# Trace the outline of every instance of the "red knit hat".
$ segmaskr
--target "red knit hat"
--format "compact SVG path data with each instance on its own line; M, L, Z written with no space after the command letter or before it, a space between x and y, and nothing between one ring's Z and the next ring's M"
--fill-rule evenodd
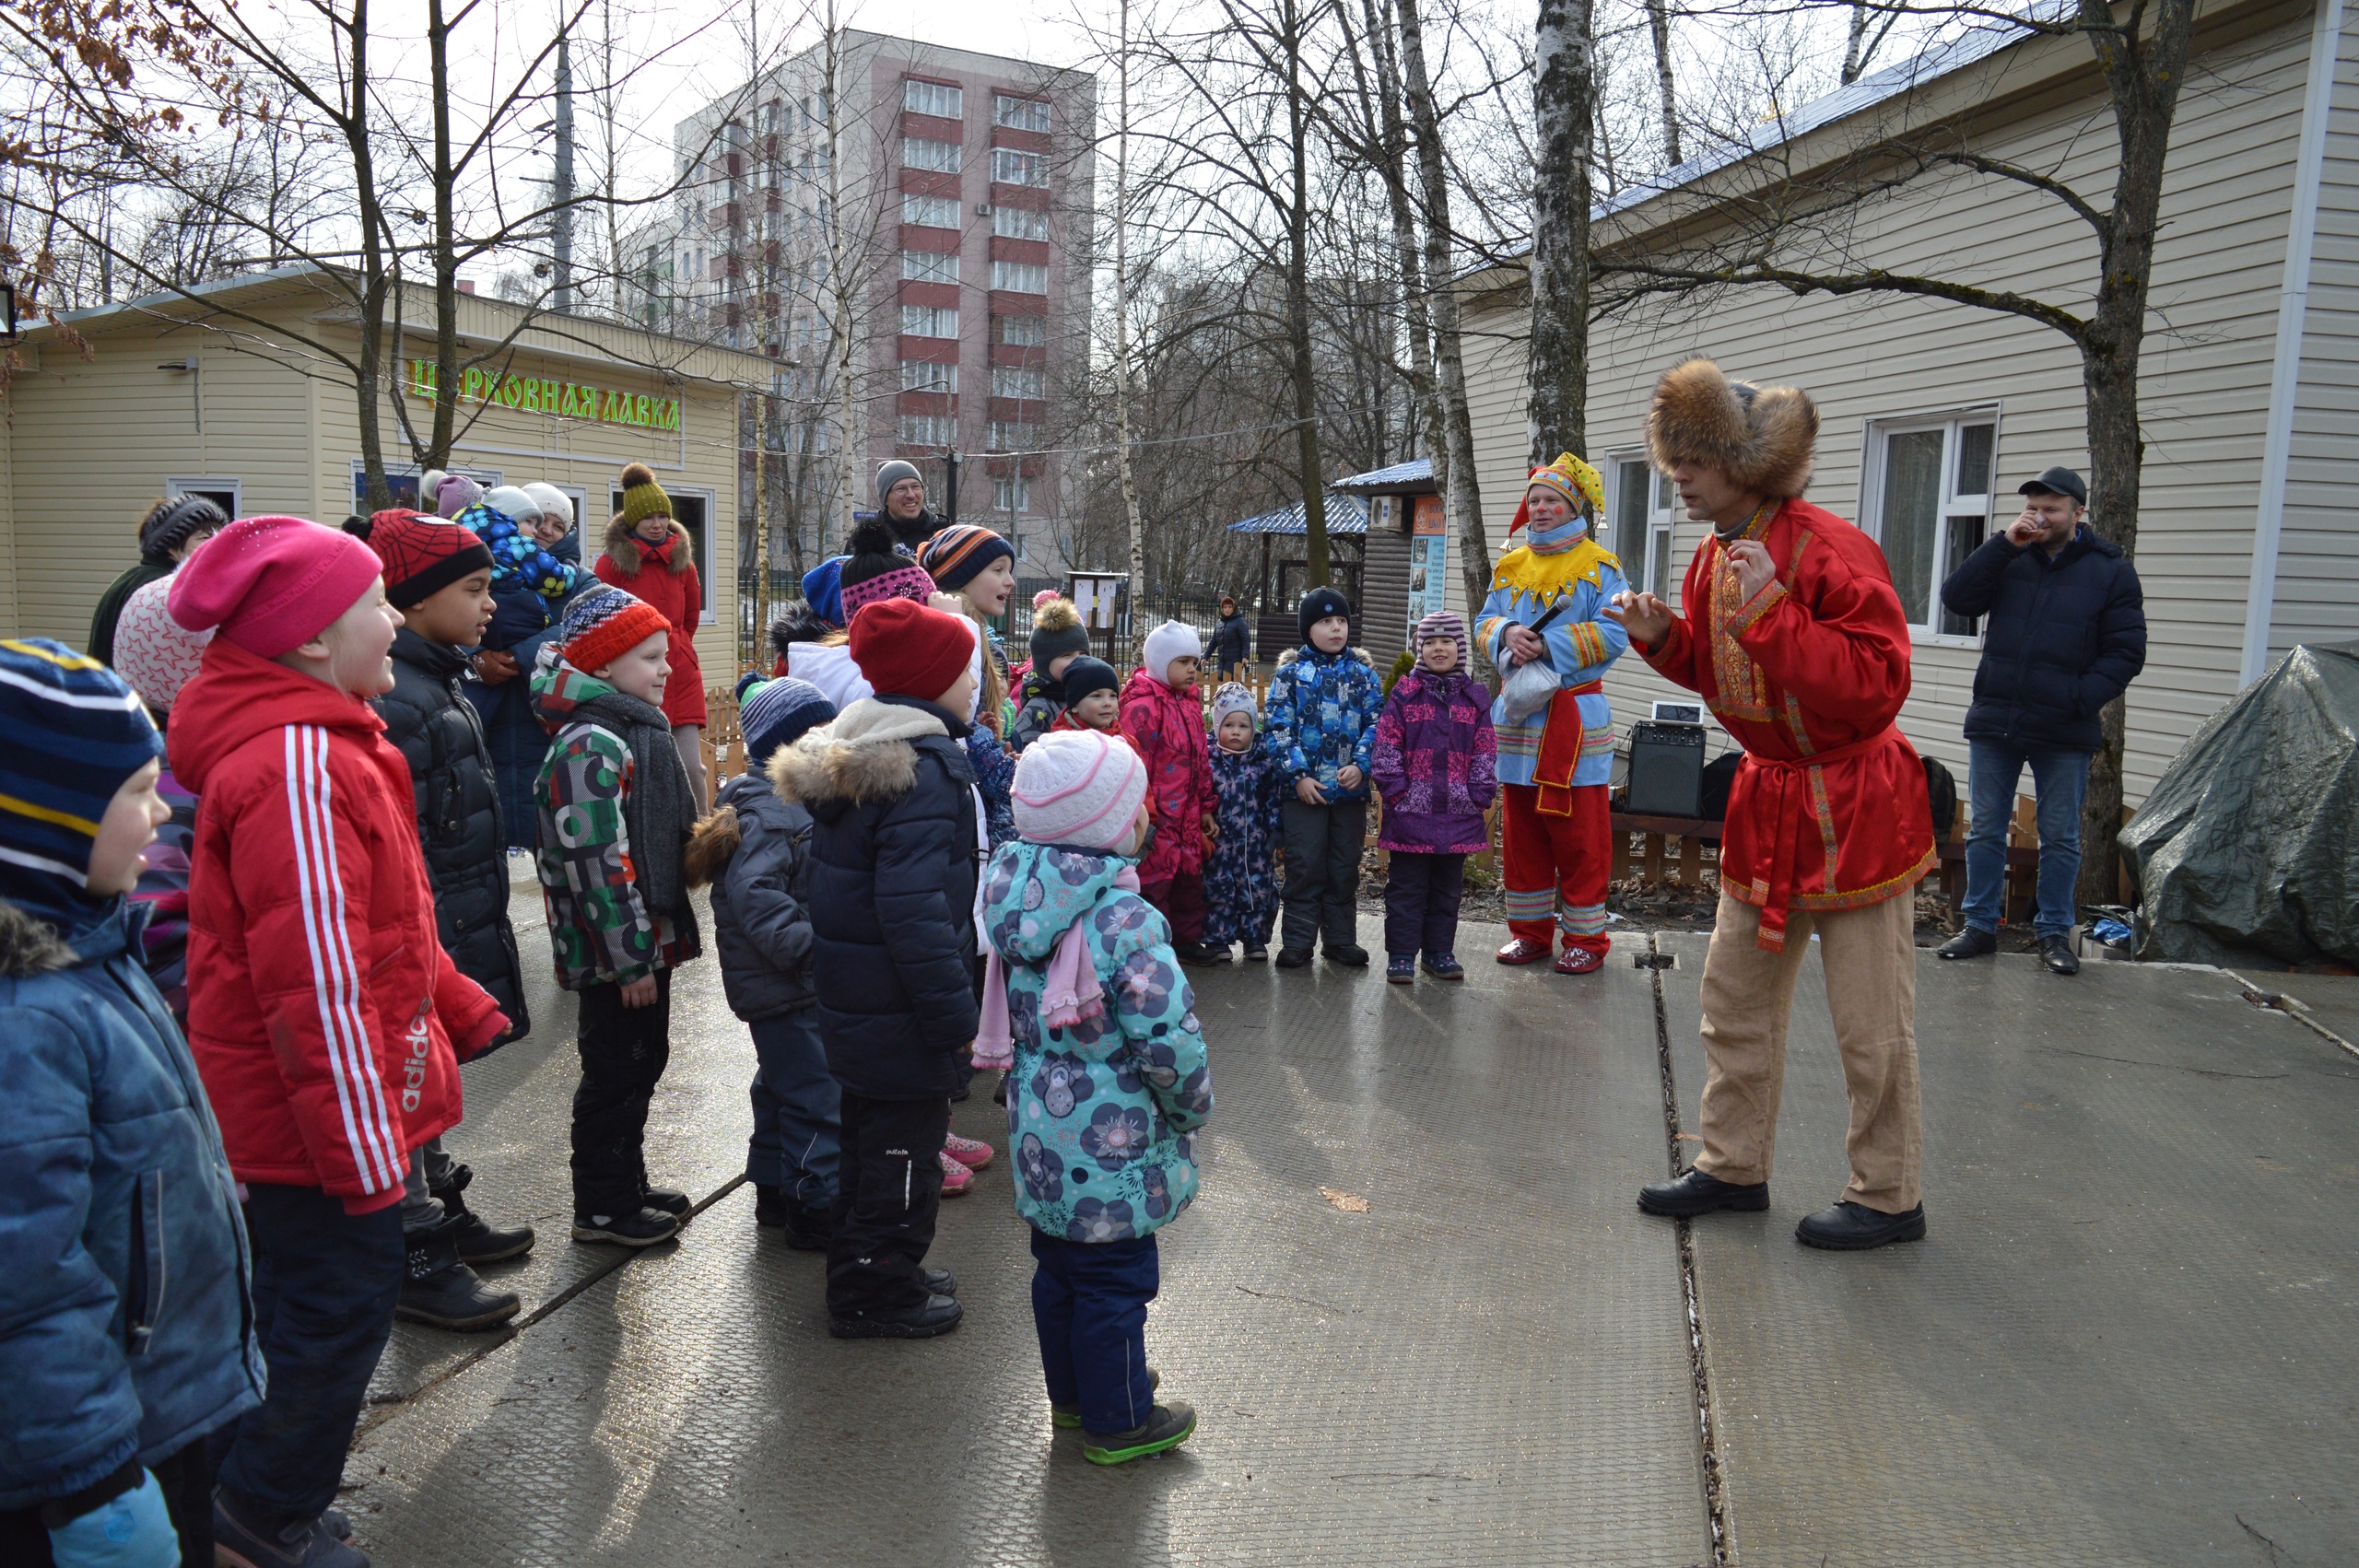
M850 652L862 674L877 693L915 696L931 702L945 694L967 669L976 644L968 624L961 618L897 597L863 606L853 616L850 629Z
M373 513L361 537L382 563L388 602L398 610L416 606L447 585L476 570L490 571L495 564L488 549L472 529L401 508Z
M581 593L569 603L556 632L560 652L565 661L587 674L607 667L651 636L670 631L670 624L658 609L625 591L603 585Z
M382 564L365 544L337 530L292 516L263 516L236 521L175 573L166 603L170 618L189 632L217 631L229 642L263 659L276 659L315 637L352 607L381 576Z

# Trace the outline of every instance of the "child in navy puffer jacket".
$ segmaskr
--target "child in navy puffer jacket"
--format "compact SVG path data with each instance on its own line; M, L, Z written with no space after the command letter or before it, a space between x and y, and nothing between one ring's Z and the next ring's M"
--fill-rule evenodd
M747 1178L757 1190L757 1225L781 1230L790 1247L824 1251L831 1237L840 1140L839 1095L817 1027L812 968L814 936L809 906L811 814L804 805L776 794L767 766L777 753L839 715L835 705L808 682L781 678L753 682L741 691L740 726L747 748L748 770L723 786L715 810L699 823L686 856L690 885L710 883L717 950L731 1010L750 1025L759 1066L751 1089L754 1128L749 1142Z
M1286 863L1283 944L1277 966L1291 969L1309 963L1314 943L1322 943L1329 960L1351 967L1366 967L1369 955L1356 941L1356 905L1374 729L1382 693L1379 675L1363 652L1349 646L1351 604L1342 592L1323 586L1306 592L1297 614L1304 646L1283 658L1273 676L1267 701L1265 747L1280 762L1290 795L1284 807Z

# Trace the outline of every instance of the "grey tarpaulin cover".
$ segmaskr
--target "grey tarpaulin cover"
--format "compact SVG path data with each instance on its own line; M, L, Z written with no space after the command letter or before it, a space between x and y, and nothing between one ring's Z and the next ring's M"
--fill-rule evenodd
M2200 730L2180 752L2118 841L2138 876L2143 928L2136 955L2142 959L2227 964L2258 953L2288 964L2330 960L2359 966L2359 643L2296 647Z

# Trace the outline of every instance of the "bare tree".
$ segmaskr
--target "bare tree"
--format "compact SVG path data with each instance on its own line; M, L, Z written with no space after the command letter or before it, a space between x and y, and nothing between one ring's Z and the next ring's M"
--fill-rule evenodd
M1593 0L1541 0L1534 56L1533 111L1539 147L1534 171L1530 275L1532 324L1528 351L1528 448L1532 463L1547 463L1561 451L1579 451L1585 445L1587 343L1590 287L1590 170L1595 120Z

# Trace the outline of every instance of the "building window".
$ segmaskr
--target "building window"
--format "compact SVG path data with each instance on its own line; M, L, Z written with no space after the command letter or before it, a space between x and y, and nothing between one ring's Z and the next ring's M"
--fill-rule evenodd
M1017 399L1042 399L1047 395L1045 369L1036 367L998 366L992 369L992 394L997 397Z
M956 441L956 416L945 415L919 415L902 414L898 418L898 441L905 445L949 447Z
M1625 577L1633 586L1670 601L1672 569L1672 536L1677 514L1675 491L1668 476L1658 472L1643 454L1614 459L1609 497L1610 517L1605 540L1621 561Z
M902 222L907 225L955 228L960 228L961 204L954 197L905 194Z
M956 339L958 334L958 312L956 309L905 305L901 309L901 335Z
M1029 423L994 420L988 423L987 450L996 452L1019 452L1031 451L1037 437L1037 428Z
M1987 537L1991 518L1996 426L1993 414L1987 411L1953 417L1893 420L1870 427L1869 472L1861 494L1873 503L1872 532L1881 544L1909 625L1934 636L1971 638L1979 635L1978 620L1952 614L1939 603L1939 586Z
M1044 265L996 260L992 263L992 288L1003 291L1045 295L1048 290L1048 268Z
M1002 205L994 206L992 216L992 234L997 237L1045 242L1049 238L1049 217L1045 211Z
M992 317L994 342L1012 346L1043 346L1046 343L1046 322L1044 317L1000 315Z
M904 360L900 362L900 391L957 393L958 367L955 364Z
M1050 104L1046 100L1016 97L1003 93L995 93L993 100L993 124L1021 130L1046 133L1050 129Z
M958 255L955 252L903 250L900 273L902 280L955 285L958 282Z
M1006 148L992 148L992 180L996 183L1045 188L1049 183L1049 160L1046 155Z
M909 168L941 172L957 173L961 168L961 144L906 136L902 142L904 165Z
M1020 473L994 475L994 491L993 510L1013 514L1025 513L1030 511L1028 479Z
M904 111L950 119L963 119L963 91L959 87L910 78L904 78Z

